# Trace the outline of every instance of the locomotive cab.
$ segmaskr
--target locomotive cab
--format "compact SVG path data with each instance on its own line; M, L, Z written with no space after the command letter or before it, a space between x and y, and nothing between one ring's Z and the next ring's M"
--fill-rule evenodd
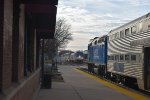
M107 57L107 36L105 35L101 37L95 37L92 42L88 45L88 68L89 72L95 73L100 75L104 77L105 77L106 73Z

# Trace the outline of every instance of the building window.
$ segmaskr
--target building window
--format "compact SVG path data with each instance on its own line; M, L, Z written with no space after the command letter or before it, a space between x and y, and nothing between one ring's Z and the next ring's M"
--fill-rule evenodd
M131 33L136 33L136 27L134 26L132 27L131 28Z
M125 30L125 36L129 35L130 31L129 33L129 28L128 28L126 29Z
M129 60L129 55L125 55L125 60Z
M124 30L120 31L120 38L123 38L124 36L124 31L122 31Z
M120 55L120 61L123 61L124 59L124 55Z
M132 61L136 61L136 55L131 55L131 59Z

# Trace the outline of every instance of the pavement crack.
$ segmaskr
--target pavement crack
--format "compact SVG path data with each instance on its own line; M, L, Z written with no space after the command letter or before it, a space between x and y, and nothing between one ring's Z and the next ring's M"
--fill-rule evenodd
M73 89L78 96L80 100L84 100L80 94L74 86L70 84Z

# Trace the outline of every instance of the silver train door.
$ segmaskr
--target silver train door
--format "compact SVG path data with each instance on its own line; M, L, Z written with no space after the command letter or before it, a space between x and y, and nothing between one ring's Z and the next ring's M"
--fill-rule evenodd
M150 47L145 47L144 50L144 84L145 82L144 86L145 84L145 89L150 90Z

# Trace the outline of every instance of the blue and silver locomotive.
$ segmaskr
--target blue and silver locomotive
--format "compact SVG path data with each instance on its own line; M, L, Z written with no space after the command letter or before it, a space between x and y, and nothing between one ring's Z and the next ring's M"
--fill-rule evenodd
M94 38L90 43L88 46L88 68L89 72L93 72L99 74L103 74L103 76L106 72L107 58L107 36L105 35L106 36L98 37Z

